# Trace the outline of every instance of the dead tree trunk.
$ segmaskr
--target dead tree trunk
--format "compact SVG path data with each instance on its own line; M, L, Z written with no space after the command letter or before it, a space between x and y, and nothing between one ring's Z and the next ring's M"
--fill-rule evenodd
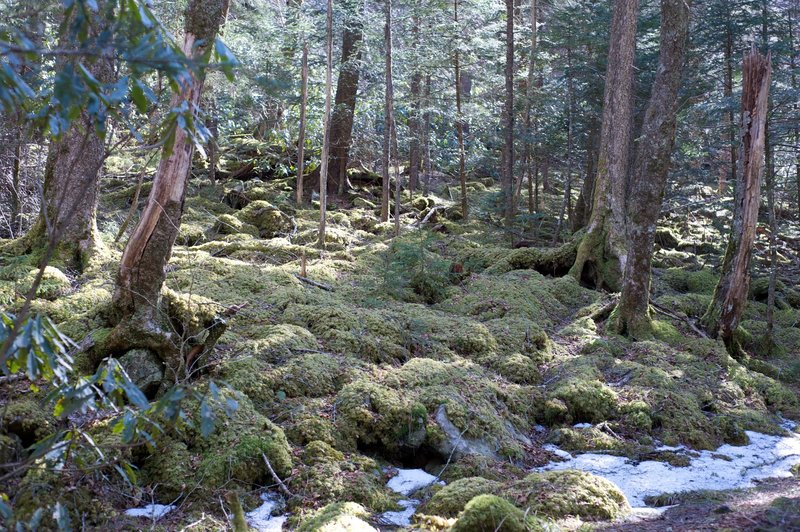
M625 198L633 124L633 110L634 66L639 0L615 0L604 93L604 99L597 173L594 190L592 212L586 235L580 243L576 260L570 272L576 278L592 286L617 291L620 287L620 281L627 257L625 237Z
M308 76L309 72L308 61L308 43L305 39L303 43L301 74L301 97L298 141L296 199L297 206L302 205L303 201L304 155L306 127L306 111L308 96ZM327 159L325 163L327 166Z
M464 123L462 113L462 86L459 49L457 44L454 55L455 92L456 102L456 124L459 154L459 177L461 197L461 203L462 217L466 221L469 215L469 207L466 183L464 134ZM459 0L454 0L454 21L457 27L459 23L458 12L458 4Z
M179 229L194 146L185 131L177 127L170 152L161 159L146 206L123 252L113 299L113 310L118 323L107 338L102 350L112 354L122 352L132 348L145 348L154 351L177 376L184 365L180 351L172 334L162 328L159 312L159 302L167 264ZM192 0L187 7L185 18L185 34L182 51L189 57L200 59L209 46L213 46L217 34L227 15L228 0L203 1ZM174 108L186 104L195 113L199 106L204 79L202 70L173 97L170 106Z
M329 133L331 145L328 165L329 171L328 188L330 192L343 194L347 185L347 169L352 138L352 132L362 56L363 22L362 18L363 0L346 0L341 3L345 16L342 40L341 63Z
M634 338L647 338L653 334L649 312L649 300L652 256L655 236L656 223L659 216L674 144L677 121L677 104L690 20L690 0L661 0L661 27L659 64L636 150L631 189L627 210L628 258L623 278L620 300L610 322L614 330Z
M505 223L507 227L511 225L513 218L513 204L514 162L514 30L514 0L506 0L506 27L505 36L506 44L505 84L504 133L505 144L504 151L503 191L504 203L504 213Z
M326 67L325 90L325 102L323 122L323 128L324 132L320 171L320 219L318 239L318 247L325 249L326 238L327 204L330 165L331 139L332 134L331 123L332 57L333 9L331 0L327 0L326 9Z
M760 199L760 182L763 171L765 144L765 129L771 73L770 56L765 57L753 49L744 57L743 72L743 87L741 109L739 162L735 186L734 211L729 242L722 264L722 272L711 303L702 320L704 328L712 337L721 337L731 354L739 354L740 348L735 336L746 301L749 287L749 267L755 235Z

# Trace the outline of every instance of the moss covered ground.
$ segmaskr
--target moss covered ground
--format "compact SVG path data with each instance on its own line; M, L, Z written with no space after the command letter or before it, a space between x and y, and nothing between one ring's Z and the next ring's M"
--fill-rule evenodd
M122 523L118 511L137 502L180 502L180 509L164 519L166 529L178 528L208 515L210 529L225 521L218 502L231 490L239 494L246 510L255 505L258 492L277 483L265 467L265 456L293 496L287 500L291 525L303 530L356 530L376 524L379 513L397 508L399 497L385 487L392 466L423 467L449 484L423 494L421 528L464 530L536 530L570 515L585 520L614 520L630 509L616 487L583 472L526 474L530 467L554 457L540 448L547 441L576 452L597 450L631 456L650 456L659 443L711 450L724 443L746 444L745 430L780 432L779 416L800 419L800 365L791 355L800 352L800 299L787 282L781 288L775 326L776 349L766 357L760 343L766 327L762 280L756 279L741 331L750 358L734 361L719 342L699 337L688 324L703 313L717 281L713 261L700 267L701 243L714 240L668 218L658 246L653 288L657 305L670 312L656 315L656 340L636 342L605 334L602 309L610 295L581 286L562 266L575 258L575 242L551 249L515 248L487 213L476 212L469 222L449 220L455 202L438 195L403 197L405 234L395 241L379 222L375 196L367 189L353 193L330 214L327 250L315 248L318 209L290 203L291 180L253 181L230 183L193 182L179 239L170 261L161 309L172 327L189 346L217 315L228 324L213 353L190 376L201 390L209 380L224 384L240 406L232 416L220 415L217 429L207 439L191 429L154 435L154 447L137 447L128 453L137 473L135 484L105 481L107 472L60 476L42 466L31 470L10 488L12 506L31 512L31 500L53 499L67 483L84 496L63 500L96 528ZM101 205L100 228L104 244L82 276L51 264L32 306L77 341L107 335L115 269L123 247L112 239L127 211L131 188L108 185ZM2 385L0 453L6 461L26 454L24 448L68 423L50 416L42 394L29 394L19 382ZM7 253L8 243L0 243L0 301L10 310L20 305L38 258ZM98 442L113 443L102 420L84 419L80 427L96 432ZM471 192L476 205L487 204L496 190L477 181ZM77 355L76 369L88 372L100 361L91 351ZM444 207L424 228L410 227L434 206ZM299 280L302 262L305 277L332 288L324 290Z

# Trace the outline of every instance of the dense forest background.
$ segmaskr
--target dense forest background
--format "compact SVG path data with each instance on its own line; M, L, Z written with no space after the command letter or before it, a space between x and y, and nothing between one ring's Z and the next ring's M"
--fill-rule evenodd
M800 419L800 33L798 0L435 1L73 0L38 2L7 0L0 5L0 516L8 527L52 529L130 527L336 530L411 527L428 530L533 530L613 526L636 505L682 505L673 515L736 528L750 521L788 529L799 522L794 483L770 483L756 510L714 512L715 497L749 497L751 492L701 497L658 493L641 500L593 471L551 468L566 453L602 453L687 468L706 451L796 440L790 419ZM785 476L797 460L779 462Z

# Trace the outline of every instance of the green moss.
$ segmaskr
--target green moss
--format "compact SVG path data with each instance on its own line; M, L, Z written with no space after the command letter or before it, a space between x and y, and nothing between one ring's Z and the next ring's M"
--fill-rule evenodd
M630 511L630 507L623 493L612 482L583 471L571 470L532 473L524 479L511 484L506 493L509 500L521 507L530 508L532 513L544 515L557 519L568 516L578 516L585 519L593 519L610 520L627 515Z
M700 294L712 294L718 281L718 276L709 269L703 269L696 271L691 271L680 268L669 268L661 275L661 280L674 290L680 292L686 292Z
M501 484L495 481L479 477L470 477L457 480L447 485L435 493L421 511L427 514L449 517L455 517L463 510L466 504L476 496L484 494L493 494L499 492Z
M41 281L36 293L36 297L48 300L53 300L66 294L73 288L70 279L60 270L52 266L47 266L44 271ZM34 282L39 272L39 269L32 269L25 274L22 278L17 281L15 288L16 292L23 295L27 293Z
M198 479L193 466L200 458L197 454L190 451L184 442L168 438L161 438L154 451L146 460L141 470L141 478L148 484L152 486L159 499L165 501L172 501L194 489L199 481L202 488L208 487L213 489L217 486L211 484L215 480L209 479L206 485L206 479Z
M329 504L302 522L298 528L298 532L337 532L341 531L360 532L366 532L374 529L364 521L370 517L370 513L361 505L353 502L338 502Z
M624 441L593 427L589 428L560 428L553 431L549 434L547 441L556 445L560 448L569 451L578 451L585 452L601 450L612 451L625 451L631 446Z
M256 200L251 202L243 209L234 215L241 221L257 228L262 238L272 238L289 232L292 228L292 223L291 219L277 208L266 201L260 200Z
M14 400L0 408L0 415L2 415L2 430L9 434L13 434L19 437L24 445L28 446L50 435L55 429L54 418L42 404L30 399Z
M720 445L722 438L716 427L704 413L698 400L695 396L687 392L671 391L667 392L656 390L647 398L653 409L653 416L654 426L659 429L660 439L667 445L687 444L697 449L713 450Z
M545 529L544 524L537 519L527 515L506 500L495 495L484 494L474 498L468 503L451 529L452 532L517 532L540 531Z
M344 455L330 446L330 445L322 441L313 441L306 445L303 450L303 461L308 465L320 462L335 462L344 460Z
M596 380L589 381L579 380L573 380L560 385L553 391L553 396L566 404L572 421L598 423L611 418L617 414L618 398L616 392L606 385Z
M218 218L213 227L213 231L219 234L224 235L244 234L254 236L259 236L259 229L255 226L244 222L232 215L226 214L221 214Z

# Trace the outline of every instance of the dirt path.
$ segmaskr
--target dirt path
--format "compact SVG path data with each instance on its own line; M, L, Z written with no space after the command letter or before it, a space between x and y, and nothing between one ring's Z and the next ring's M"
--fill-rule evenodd
M642 532L668 531L673 532L734 530L739 531L800 531L800 478L776 480L767 480L756 488L724 492L705 492L677 497L674 502L677 506L668 510L660 516L652 519L598 526L595 530Z

